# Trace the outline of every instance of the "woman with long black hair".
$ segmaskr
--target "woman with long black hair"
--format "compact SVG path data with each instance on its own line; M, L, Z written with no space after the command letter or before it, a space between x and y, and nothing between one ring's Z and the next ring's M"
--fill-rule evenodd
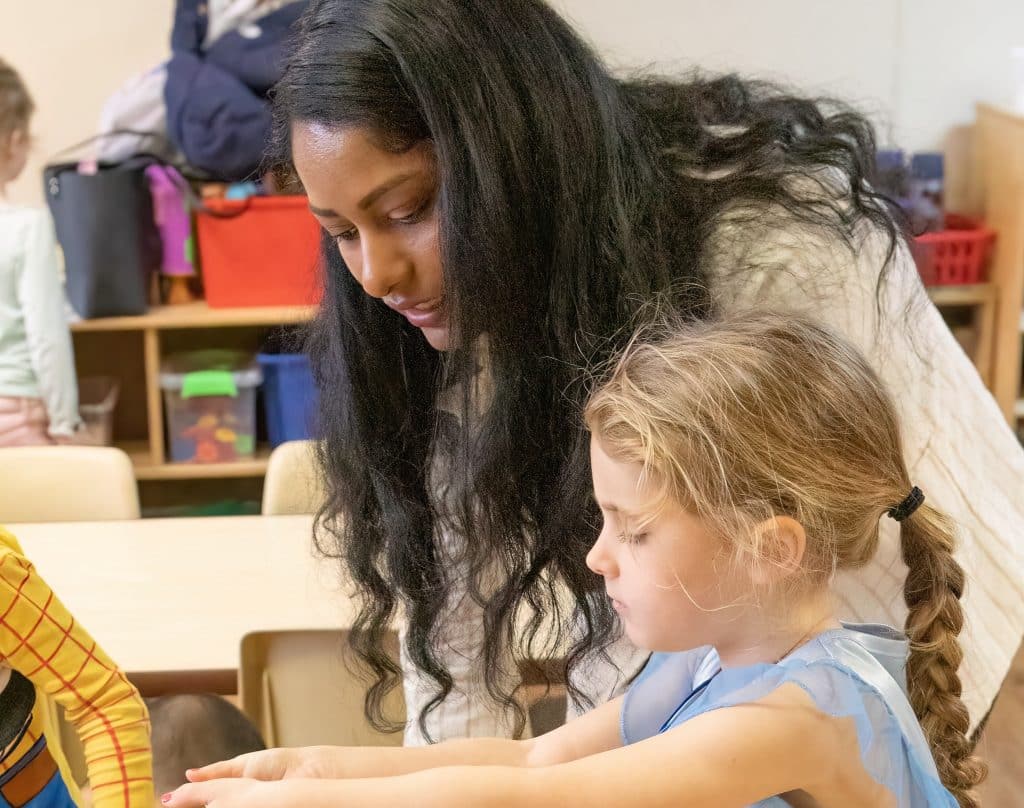
M832 325L864 351L897 399L913 478L960 526L968 575L965 698L976 724L988 709L1020 638L1024 617L1021 562L1024 455L972 367L923 293L900 229L869 184L874 147L871 127L839 104L816 103L737 78L615 79L563 19L540 0L314 0L276 95L279 163L297 175L323 228L327 291L310 347L322 395L322 463L330 497L320 516L321 550L338 558L363 599L353 644L378 677L367 707L378 720L381 697L405 675L409 743L471 735L509 735L523 726L514 699L519 663L547 637L553 647L569 647L568 671L577 710L606 701L647 658L618 639L616 618L583 560L599 523L590 492L587 438L580 416L589 377L625 342L657 301L696 319L750 307L807 313ZM878 562L836 582L847 616L903 624L902 578L895 532L888 532ZM380 639L400 611L403 627L401 671L386 655Z

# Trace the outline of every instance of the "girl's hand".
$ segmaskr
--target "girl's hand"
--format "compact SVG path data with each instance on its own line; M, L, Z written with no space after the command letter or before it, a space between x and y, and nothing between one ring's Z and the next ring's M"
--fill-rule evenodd
M267 782L251 779L222 779L184 785L161 798L161 803L168 808L288 808L304 808L304 799L294 783Z
M186 772L187 779L193 783L229 778L244 778L263 781L271 781L292 778L333 778L341 775L331 771L329 747L306 747L302 748L280 748L250 753Z

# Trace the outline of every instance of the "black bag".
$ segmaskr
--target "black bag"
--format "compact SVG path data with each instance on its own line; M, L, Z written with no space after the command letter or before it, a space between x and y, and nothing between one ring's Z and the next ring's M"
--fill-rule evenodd
M100 164L95 174L78 173L78 162L51 164L44 169L44 191L55 225L57 238L63 250L65 262L67 294L73 308L83 318L136 315L146 313L151 273L159 270L162 258L160 235L154 220L153 204L145 169L160 159L150 155L139 155L117 164Z

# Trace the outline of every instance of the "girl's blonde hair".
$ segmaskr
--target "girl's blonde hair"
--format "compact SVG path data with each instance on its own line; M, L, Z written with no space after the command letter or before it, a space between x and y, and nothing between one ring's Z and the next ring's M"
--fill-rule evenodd
M34 108L34 103L23 80L15 69L2 59L0 59L0 145L15 132L21 130L27 130Z
M654 327L635 338L586 407L585 420L605 451L619 460L641 463L649 483L693 513L732 547L735 564L762 564L780 560L770 532L757 528L769 518L787 515L802 524L807 536L801 583L824 585L834 571L867 565L878 548L880 519L909 495L913 484L904 461L898 422L892 401L859 351L826 329L796 317L754 313L723 322L673 323ZM951 521L927 503L901 523L902 556L909 569L905 589L911 650L907 670L910 699L932 749L943 782L964 806L978 806L971 790L986 773L966 735L970 725L957 672L963 655L957 638L963 623L964 572L953 556L954 538Z

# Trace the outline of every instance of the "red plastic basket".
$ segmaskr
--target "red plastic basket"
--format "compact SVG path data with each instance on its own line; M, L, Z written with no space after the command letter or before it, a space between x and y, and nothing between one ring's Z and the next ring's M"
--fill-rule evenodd
M215 213L234 214L225 217L200 212L196 218L198 247L207 302L213 308L318 304L321 297L319 242L319 226L309 211L306 196L253 197L243 201L207 200L206 206Z
M914 239L914 257L923 282L927 286L981 284L987 280L988 258L996 235L995 231L968 217L955 214L946 214L946 230L921 235Z

